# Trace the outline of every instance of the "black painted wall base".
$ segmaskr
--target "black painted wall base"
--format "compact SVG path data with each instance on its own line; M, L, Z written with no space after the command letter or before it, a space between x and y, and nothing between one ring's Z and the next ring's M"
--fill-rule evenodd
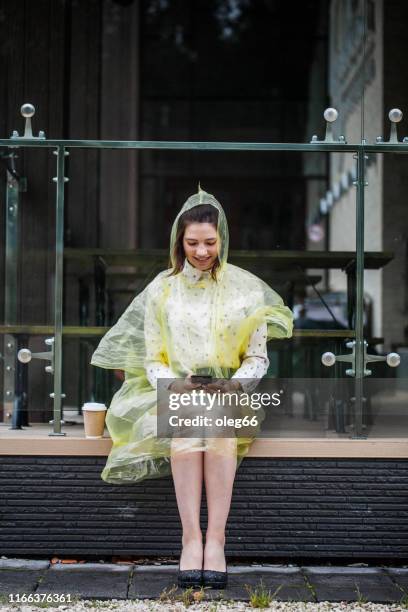
M228 525L226 556L244 560L250 558L287 560L304 558L313 559L405 559L408 551L408 460L361 459L267 459L246 458L237 473ZM70 557L88 559L106 559L115 556L178 556L180 551L181 527L171 478L146 481L138 485L108 485L99 477L107 459L103 457L74 456L0 456L0 551L2 555L29 558ZM203 490L202 526L205 533L206 517L205 494Z

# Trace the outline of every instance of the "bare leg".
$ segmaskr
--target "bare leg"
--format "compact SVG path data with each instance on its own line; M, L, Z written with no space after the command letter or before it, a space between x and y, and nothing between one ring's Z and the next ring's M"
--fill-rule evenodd
M204 475L208 513L208 522L204 555L204 568L219 571L226 571L226 565L224 553L225 537L225 528L230 509L232 491L236 470L236 453L235 440L224 439L218 440L217 444L224 443L226 447L221 451L215 452L211 450L207 450L204 455Z
M186 452L172 453L171 458L171 464L177 502L183 530L182 542L183 548L180 560L180 570L198 569L202 569L203 553L203 549L202 534L200 526L200 513L203 477L203 451L196 451L194 452Z

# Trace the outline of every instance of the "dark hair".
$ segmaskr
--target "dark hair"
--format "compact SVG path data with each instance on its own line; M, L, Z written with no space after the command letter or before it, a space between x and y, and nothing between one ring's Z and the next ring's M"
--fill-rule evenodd
M192 223L211 223L217 230L218 224L218 211L214 206L207 204L201 204L193 207L182 214L178 220L176 238L172 254L174 262L174 267L170 259L169 267L173 268L170 275L175 275L181 272L184 265L184 261L186 257L183 245L183 240L186 227ZM217 280L216 273L220 265L218 256L211 269L211 275L214 280Z

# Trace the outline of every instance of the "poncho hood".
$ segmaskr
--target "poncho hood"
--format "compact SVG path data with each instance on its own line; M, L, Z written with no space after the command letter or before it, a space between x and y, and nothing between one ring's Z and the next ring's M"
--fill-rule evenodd
M176 242L179 219L186 212L200 205L212 205L218 212L218 224L217 229L220 245L218 257L220 262L220 272L222 273L228 258L229 242L229 236L228 225L225 213L220 203L212 194L208 193L202 189L199 183L198 192L190 196L186 201L177 215L174 221L171 232L170 241L170 259L173 267L175 267L175 261L174 250Z

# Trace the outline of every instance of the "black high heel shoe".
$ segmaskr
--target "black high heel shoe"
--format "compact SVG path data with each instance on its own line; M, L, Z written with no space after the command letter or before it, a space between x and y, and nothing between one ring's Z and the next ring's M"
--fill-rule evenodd
M226 567L226 571L224 572L213 570L203 570L202 574L202 578L203 586L209 587L215 589L225 589L227 585L228 580L228 576L227 565Z
M202 586L202 576L203 572L202 569L180 570L180 563L178 569L177 581L180 588L188 588L192 587L194 588Z

